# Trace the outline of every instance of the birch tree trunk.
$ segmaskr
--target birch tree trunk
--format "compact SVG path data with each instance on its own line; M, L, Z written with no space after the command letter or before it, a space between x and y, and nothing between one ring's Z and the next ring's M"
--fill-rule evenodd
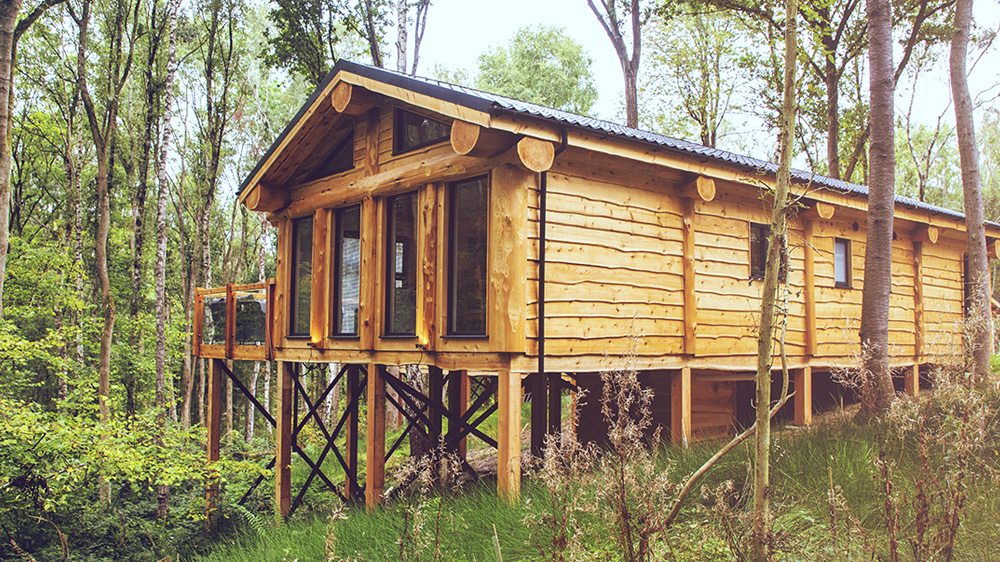
M779 162L772 212L764 283L761 294L756 380L756 418L753 514L751 536L753 561L760 562L770 561L771 527L769 467L770 437L771 372L773 353L773 341L780 269L786 246L785 241L789 185L797 106L796 100L797 22L797 0L786 0L786 10L783 103L779 136L780 147Z
M860 336L863 376L871 395L862 399L861 419L869 419L887 412L894 397L888 354L888 324L891 277L895 165L894 132L894 101L895 79L892 60L891 9L889 0L867 0L866 10L868 19L870 70L869 84L871 108L870 113L871 140L869 149L870 175L865 258L865 280L863 288Z
M973 104L968 87L966 63L967 50L971 29L973 0L956 0L954 31L951 44L949 67L956 120L956 128L962 176L968 255L968 263L965 282L970 286L970 300L968 304L967 333L971 354L971 370L970 385L987 377L989 372L989 357L991 349L989 268L986 249L984 209L982 200L979 167L979 158L973 114Z
M638 126L637 90L637 81L641 52L641 24L639 0L600 0L600 9L595 5L593 0L587 0L588 6L597 18L611 41L622 68L625 86L626 114L626 125L633 128ZM617 7L619 3L628 7L632 39L631 54L629 53L622 30Z
M17 17L21 7L21 0L2 0L0 4L0 318L2 318L3 291L9 242L10 222L10 185L12 166L12 158L10 140L10 101L12 86L13 56L14 33Z

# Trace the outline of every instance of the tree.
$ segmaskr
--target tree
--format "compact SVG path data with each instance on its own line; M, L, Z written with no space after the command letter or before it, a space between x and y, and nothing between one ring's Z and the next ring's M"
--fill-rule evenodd
M956 129L962 174L968 256L965 281L971 289L968 316L970 320L970 334L972 370L970 383L985 379L988 374L990 349L989 272L986 250L984 210L981 193L978 152L973 115L973 104L969 91L967 78L966 59L972 23L972 0L957 0L954 27L950 53L949 67L956 119Z
M631 54L626 46L626 38L625 23L619 19L618 8L620 0L599 0L600 8L595 5L594 0L587 0L588 5L602 26L611 41L622 68L625 87L626 115L626 125L633 128L638 127L638 109L637 86L641 49L641 37L642 17L639 0L627 0L629 4L623 4L622 17L628 17L630 23L628 28L632 39Z
M869 96L871 101L870 122L871 139L869 150L870 174L865 257L865 282L863 286L860 337L863 377L871 377L872 397L864 401L859 415L864 419L880 415L887 411L894 397L889 361L888 338L888 323L891 280L895 163L894 128L894 108L895 78L892 57L891 17L889 0L867 0L866 8L869 31Z
M414 19L414 44L412 66L407 71L407 54L408 40L409 12L411 0L396 0L397 34L397 70L402 73L416 74L418 66L420 48L426 28L426 21L430 5L430 0L415 0L416 15Z
M597 94L590 68L593 61L580 45L559 28L540 26L535 28L525 27L518 30L506 48L499 46L479 56L479 71L475 83L477 88L508 97L584 115L588 113L596 100Z

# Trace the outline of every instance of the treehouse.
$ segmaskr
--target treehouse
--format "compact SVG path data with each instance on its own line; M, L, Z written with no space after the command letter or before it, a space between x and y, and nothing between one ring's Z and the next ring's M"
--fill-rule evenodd
M278 229L277 279L258 285L205 290L198 301L195 354L211 358L209 454L218 455L219 382L227 370L222 359L269 359L279 362L278 412L264 414L276 427L277 500L283 514L292 506L289 461L296 450L319 478L346 498L364 496L371 506L384 496L386 400L424 427L431 438L462 452L466 438L480 438L497 448L500 493L519 493L522 391L531 395L532 448L539 451L545 431L559 429L561 389L568 386L590 390L590 404L580 407L579 435L592 440L601 432L599 373L629 353L644 382L655 389L654 420L678 443L735 430L746 416L753 393L757 319L776 166L753 158L439 82L341 60L302 107L243 183L239 198L250 210L263 212ZM813 389L830 388L830 372L856 364L866 233L867 188L796 170L792 190L800 205L789 224L784 265L787 360L793 375L793 421L809 425L814 408ZM905 198L896 198L889 333L892 362L907 393L917 392L921 369L960 353L966 296L964 281L965 225L961 214ZM307 396L299 379L303 365L342 364L351 406L323 431L331 443L318 458L309 458L296 444L296 434L322 400ZM358 467L358 412L362 399L368 402L364 480ZM333 483L317 469L331 452L345 469L347 483ZM420 365L430 382L426 391L408 385L398 367ZM477 429L478 421L497 409L500 427L496 440ZM988 223L989 248L995 258L1000 226ZM343 446L333 444L336 435L348 435Z

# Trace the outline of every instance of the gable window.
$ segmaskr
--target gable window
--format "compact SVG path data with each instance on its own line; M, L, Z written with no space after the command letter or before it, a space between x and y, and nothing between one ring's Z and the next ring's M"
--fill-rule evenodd
M400 154L446 140L450 137L450 126L439 121L401 109L396 109L394 117L394 154Z
M412 193L396 196L388 200L388 223L386 261L386 336L414 336L416 329L417 241L417 193Z
M323 178L353 169L354 167L354 136L352 127L351 132L338 142L334 149L327 155L325 160L320 164L306 177L305 181L311 181Z
M750 278L756 280L762 280L765 276L767 260L768 239L770 234L770 225L754 223L750 223ZM782 240L781 263L779 273L779 282L783 283L787 280L788 259L787 254L784 250L784 244Z
M310 336L312 268L313 216L308 216L292 221L292 253L290 295L290 317L289 336Z
M333 326L333 336L358 336L361 250L361 235L360 231L361 215L361 205L357 205L336 210L336 225L334 255L334 292L332 317L334 321Z
M850 288L852 284L852 274L851 263L852 259L851 250L851 245L849 240L840 238L835 238L834 243L834 273L835 287L844 288Z
M449 279L448 330L449 335L486 335L487 287L487 259L489 188L488 175L452 184L450 193Z

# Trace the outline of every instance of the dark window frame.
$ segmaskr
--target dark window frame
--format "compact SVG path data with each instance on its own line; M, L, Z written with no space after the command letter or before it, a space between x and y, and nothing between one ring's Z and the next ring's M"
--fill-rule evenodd
M754 280L763 280L766 274L767 246L771 228L768 224L749 222L749 279ZM779 272L779 283L787 283L789 257L782 240L782 247L781 262ZM760 233L755 236L755 230Z
M852 244L850 239L836 237L834 240L834 284L835 288L852 288L853 284L853 251ZM836 246L841 243L845 245L845 260L844 267L846 267L846 281L837 281L837 271L838 265L837 261Z
M412 191L393 196L386 199L385 212L386 216L385 227L385 274L384 278L385 286L385 302L383 322L382 338L410 339L417 337L417 331L416 304L419 299L418 294L414 299L414 324L412 332L393 332L394 318L396 311L393 295L396 280L395 261L396 220L394 212L394 202L403 197L411 197L418 198L418 191ZM419 239L420 233L418 218L415 213L414 218L414 240ZM419 268L415 273L419 278ZM419 284L415 281L415 291Z
M451 126L448 124L433 118L401 108L396 107L394 111L393 118L393 155L400 155L421 149L450 139L450 134ZM426 119L440 124L448 129L448 133L442 136L420 143L410 146L404 145L406 122L405 117L409 115L415 116L421 119Z
M487 188L486 213L486 244L487 248L486 259L484 266L484 277L488 277L489 267L489 237L490 193L491 185L490 176L486 174L453 182L448 185L448 242L447 249L448 281L446 327L447 337L477 339L488 339L489 317L489 306L486 304L483 317L483 331L460 331L455 329L455 315L457 308L458 296L456 278L456 241L458 233L456 227L457 215L455 201L458 187L465 183L481 180L485 180ZM484 302L488 304L489 286L488 282L485 287Z
M311 338L311 317L312 291L310 286L310 325L305 332L296 332L296 322L299 311L298 306L298 295L296 290L299 282L299 229L301 224L308 221L311 231L314 227L314 218L311 214L291 220L291 249L289 295L289 313L288 332L287 336L291 339ZM310 268L314 266L310 255Z
M334 210L335 222L335 230L333 254L333 284L331 308L331 317L332 321L330 337L340 339L356 339L360 337L360 317L356 323L354 332L340 332L343 318L342 287L343 237L344 213L356 209L358 214L359 241L362 225L363 216L361 203L340 208ZM360 288L363 284L361 267L359 262L359 300L360 298Z

